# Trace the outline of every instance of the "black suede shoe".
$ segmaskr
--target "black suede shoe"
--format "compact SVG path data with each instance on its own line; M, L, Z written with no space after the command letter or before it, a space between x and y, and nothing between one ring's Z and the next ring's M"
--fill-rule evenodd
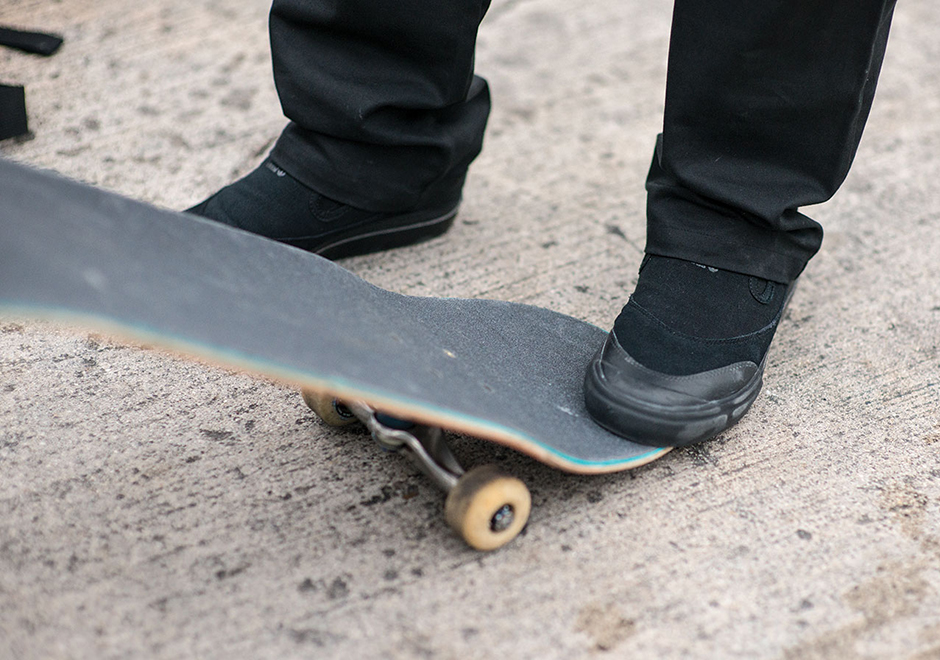
M244 178L222 189L187 212L255 233L331 258L348 257L402 246L439 236L449 229L456 216L460 200L460 185L455 186L428 200L420 208L394 213L382 213L363 210L330 199L308 188L268 159Z
M606 429L640 444L656 446L682 446L712 438L738 421L748 410L761 389L766 353L796 283L789 285L664 257L648 256L644 259L636 291L617 319L605 345L589 366L585 378L585 402L592 417Z

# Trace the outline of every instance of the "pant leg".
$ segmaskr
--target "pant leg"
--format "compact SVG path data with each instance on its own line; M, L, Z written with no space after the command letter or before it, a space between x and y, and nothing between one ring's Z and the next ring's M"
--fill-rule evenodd
M419 205L429 196L445 196L461 187L468 165L480 151L490 104L486 82L473 74L476 34L490 0L395 0L387 3L367 0L274 0L270 18L270 33L276 85L285 115L291 120L275 146L271 157L277 164L310 187L334 199L374 211L398 211Z
M669 57L664 124L648 179L648 252L685 259L779 281L793 281L821 245L822 227L798 211L799 207L829 200L844 180L856 151L872 102L886 43L895 0L676 0Z

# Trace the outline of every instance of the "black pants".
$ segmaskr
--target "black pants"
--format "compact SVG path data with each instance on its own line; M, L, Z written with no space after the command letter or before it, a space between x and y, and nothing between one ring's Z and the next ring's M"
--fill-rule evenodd
M658 139L649 176L647 251L781 281L794 280L820 246L823 229L797 209L830 199L847 175L868 116L886 43L895 0L676 0L670 47L663 134ZM284 112L291 121L273 150L273 160L309 186L335 199L380 212L420 206L422 198L461 184L469 164L479 152L490 104L486 83L473 73L476 33L490 0L399 0L387 3L364 0L274 0L270 22L275 78Z

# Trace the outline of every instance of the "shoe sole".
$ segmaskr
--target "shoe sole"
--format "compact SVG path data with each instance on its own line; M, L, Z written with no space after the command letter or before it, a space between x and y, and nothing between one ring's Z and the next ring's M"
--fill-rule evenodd
M367 225L368 230L362 233L356 233L356 228L352 228L345 233L332 237L320 237L313 239L290 239L282 241L331 259L336 259L362 255L410 245L441 236L450 229L460 208L456 206L434 217L413 219L417 214L391 217L380 223Z

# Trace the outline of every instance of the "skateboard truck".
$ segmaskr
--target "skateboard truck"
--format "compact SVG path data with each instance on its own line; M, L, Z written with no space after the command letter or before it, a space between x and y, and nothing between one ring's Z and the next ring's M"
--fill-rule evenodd
M374 440L384 449L401 453L407 456L437 485L446 492L450 492L465 472L449 448L441 428L405 422L378 413L369 406L360 402L351 402L344 405L371 433Z
M384 449L406 455L439 487L447 494L445 502L445 518L452 528L472 547L479 550L495 550L516 537L526 524L531 507L531 497L523 482L492 465L479 466L467 471L462 468L448 445L444 432L440 428L399 420L377 412L367 404L356 401L344 402L305 389L302 393L306 403L325 424L337 427L360 422L369 430L378 444Z

